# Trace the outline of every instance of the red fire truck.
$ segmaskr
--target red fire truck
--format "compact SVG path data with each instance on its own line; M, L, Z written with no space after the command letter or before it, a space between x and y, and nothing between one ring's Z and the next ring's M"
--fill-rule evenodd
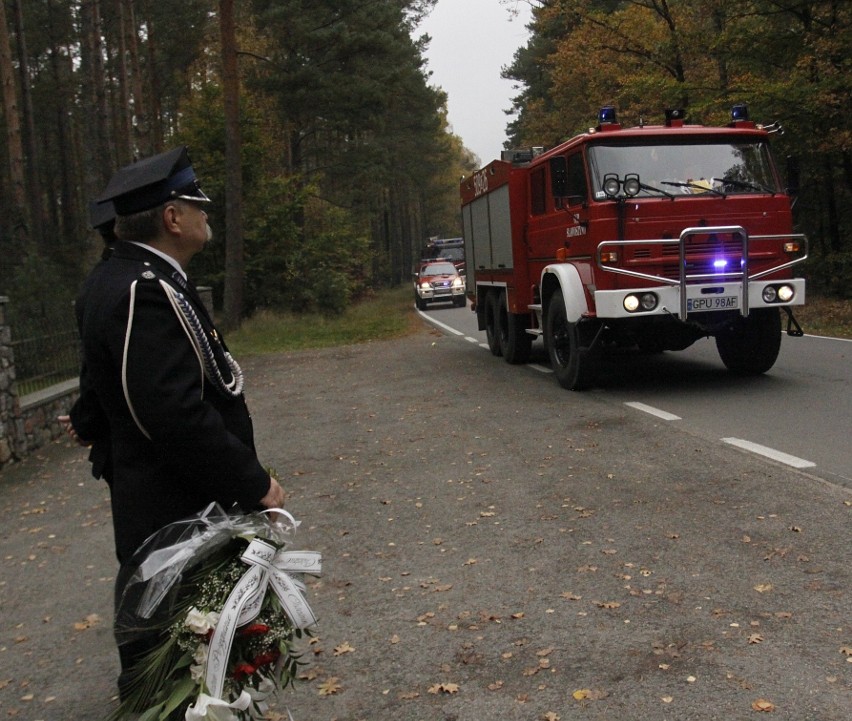
M721 359L728 369L739 374L762 374L773 366L779 351L782 331L781 310L787 315L787 334L803 335L790 310L805 301L805 281L792 275L791 267L807 257L807 237L793 233L790 195L785 190L769 149L769 136L781 126L764 127L749 120L747 106L737 104L727 127L708 127L684 123L682 110L666 110L664 124L622 128L611 105L601 109L596 127L550 150L510 151L461 182L461 194L468 291L480 330L485 330L490 350L510 363L526 363L535 337L542 337L559 384L575 391L592 385L603 353L615 347L635 347L648 352L685 349L701 337L713 336Z

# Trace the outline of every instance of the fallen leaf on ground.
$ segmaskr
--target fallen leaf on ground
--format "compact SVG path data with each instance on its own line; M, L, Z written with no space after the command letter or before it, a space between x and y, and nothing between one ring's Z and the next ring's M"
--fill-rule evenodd
M759 712L771 712L775 710L775 707L773 703L767 700L763 699L758 699L752 703L752 709Z
M344 642L344 643L334 648L333 654L337 657L346 653L354 652L355 649L348 642Z
M336 677L330 677L318 686L320 696L326 696L335 694L342 690L342 686L340 683L340 679Z
M73 627L77 630L84 630L92 627L96 625L100 622L100 618L98 614L91 614L86 617L84 621L75 623Z
M609 601L607 602L597 602L596 605L601 608L608 609L616 609L620 607L622 603L613 601Z
M459 692L459 686L454 683L440 683L434 685L428 689L428 692L432 694L437 694L441 693L452 694Z

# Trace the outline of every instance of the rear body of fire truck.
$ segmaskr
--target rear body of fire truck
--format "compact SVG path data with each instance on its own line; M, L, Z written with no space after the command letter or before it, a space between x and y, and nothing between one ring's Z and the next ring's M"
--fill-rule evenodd
M467 289L492 352L512 363L527 362L534 339L541 336L560 385L577 390L592 384L602 356L610 348L633 346L647 352L684 349L702 337L713 336L724 365L737 374L760 374L772 368L780 349L783 310L789 335L802 335L790 309L805 301L805 281L792 275L792 267L807 256L807 238L793 232L791 204L769 150L770 129L749 122L745 108L739 105L729 126L715 128L684 124L679 111L668 111L665 125L621 129L611 108L603 109L598 127L551 150L534 149L526 155L506 154L461 183L462 213L467 263Z

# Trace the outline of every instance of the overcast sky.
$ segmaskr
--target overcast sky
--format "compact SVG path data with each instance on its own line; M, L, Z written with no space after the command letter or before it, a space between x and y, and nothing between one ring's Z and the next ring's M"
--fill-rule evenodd
M498 157L506 137L506 125L512 118L504 113L511 107L511 98L517 94L511 81L501 79L501 68L510 65L516 50L526 44L529 35L526 26L531 18L529 6L524 0L512 0L508 5L497 0L438 0L434 10L415 31L415 36L429 34L432 40L426 54L428 70L432 71L431 84L441 87L448 95L448 117L454 133L461 137L466 147L479 156L482 166ZM519 10L517 17L511 17L510 7Z

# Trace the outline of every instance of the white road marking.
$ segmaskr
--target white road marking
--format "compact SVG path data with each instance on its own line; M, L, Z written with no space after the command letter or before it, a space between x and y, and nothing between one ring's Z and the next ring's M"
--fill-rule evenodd
M429 322L455 335L460 336L464 335L462 332L455 329L448 325L441 322L421 311L417 310L418 314L423 318Z
M667 421L681 420L681 417L645 404L638 402L626 402L625 405Z
M726 443L771 459L792 467L801 469L803 468L816 467L815 463L796 457L774 449L745 440L731 437L720 439Z

